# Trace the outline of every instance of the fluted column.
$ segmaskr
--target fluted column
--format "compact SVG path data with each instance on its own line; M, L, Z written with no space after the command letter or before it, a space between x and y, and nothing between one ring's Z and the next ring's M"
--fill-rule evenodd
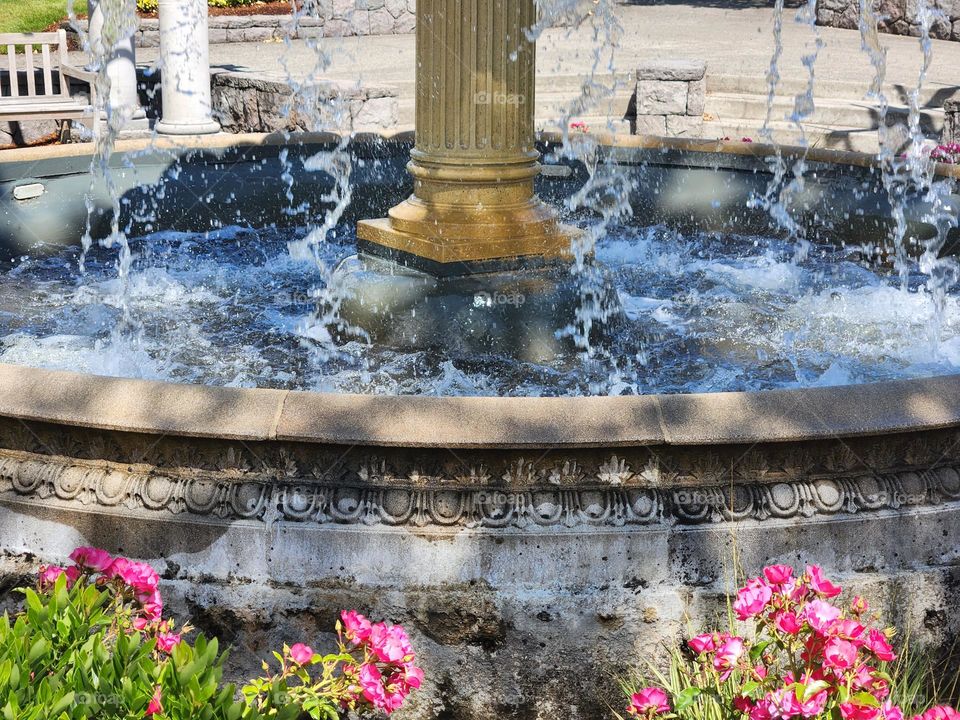
M555 257L569 253L570 230L558 224L555 212L535 196L532 184L539 170L534 134L535 47L525 33L535 22L535 0L417 0L416 142L408 168L414 180L414 195L391 210L387 219L360 221L358 235L362 249L375 254L398 256L444 274L472 273L489 261Z
M209 59L208 12L206 0L158 0L161 79L162 87L162 118L156 125L157 132L165 134L205 134L219 132L221 126L212 118L212 98Z

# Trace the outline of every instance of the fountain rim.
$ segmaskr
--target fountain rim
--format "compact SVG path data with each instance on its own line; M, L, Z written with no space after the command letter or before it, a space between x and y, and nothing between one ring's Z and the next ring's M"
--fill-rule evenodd
M750 142L688 138L670 138L657 136L591 132L584 134L595 139L601 147L612 149L658 149L724 155L748 156L761 159L779 154L786 159L804 157L807 161L866 168L880 168L876 155L855 151ZM116 141L114 148L117 153L129 152L183 150L225 150L244 147L267 147L287 145L338 144L343 136L332 132L275 132L271 133L251 133L168 136L122 139ZM8 149L0 152L0 168L6 164L90 156L95 147L93 143L72 143L64 145L50 145ZM394 132L357 132L352 135L351 143L358 146L367 143L382 144L413 143L416 134L410 129L401 129ZM960 165L935 163L935 175L960 179ZM552 130L537 132L537 142L561 144L565 134ZM567 137L574 139L581 133L570 133Z
M482 449L626 447L648 445L726 445L807 441L931 430L960 426L960 374L842 386L755 391L631 396L528 397L367 395L255 388L232 388L112 377L0 363L0 418L145 434L258 441L284 441L340 445ZM809 161L864 167L876 167L876 156L857 152L737 142L598 134L593 136L606 148L680 150L756 157L805 155ZM115 150L179 149L208 150L301 143L336 143L341 138L333 133L251 134L120 140ZM0 155L0 164L90 155L91 143L7 150ZM355 142L411 142L414 133L403 131L391 134L356 134ZM939 175L960 178L960 167L938 164ZM543 142L561 142L561 133L539 133Z

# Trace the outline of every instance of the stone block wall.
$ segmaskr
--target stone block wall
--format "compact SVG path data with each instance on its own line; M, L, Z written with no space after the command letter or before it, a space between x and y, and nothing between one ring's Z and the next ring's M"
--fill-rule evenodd
M960 101L956 100L949 100L944 103L944 125L941 138L941 142L945 144L950 143L960 143Z
M315 106L321 111L320 119L325 128L347 131L377 131L396 126L399 116L397 93L393 88L382 86L346 86L332 82L318 84L301 93L293 101L292 90L287 82L279 77L274 78L240 72L215 72L212 77L213 112L225 132L269 132L318 129L311 114Z
M630 124L632 133L665 136L700 137L703 131L703 118L706 90L706 62L698 60L673 60L644 63L637 68L635 93L630 101L626 117Z
M918 37L920 33L920 25L917 0L874 0L874 6L882 19L881 30L893 34L906 35ZM850 29L858 29L860 0L817 0L817 24L825 26ZM960 0L929 0L938 16L931 25L931 36L937 39L960 41Z
M208 22L210 43L215 44L234 42L260 42L281 40L285 37L296 39L319 37L401 34L413 33L415 27L415 0L326 0L318 17L303 17L294 25L289 15L210 16ZM140 19L135 41L138 47L159 47L159 19L146 17ZM64 29L70 31L69 25L64 23Z

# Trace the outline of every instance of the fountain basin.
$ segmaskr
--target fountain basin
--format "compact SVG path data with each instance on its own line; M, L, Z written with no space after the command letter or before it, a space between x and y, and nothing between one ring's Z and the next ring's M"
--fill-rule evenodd
M77 544L95 544L156 563L174 612L235 645L229 672L235 677L257 669L268 645L316 638L341 607L355 607L409 626L429 679L404 712L422 718L599 716L616 697L614 674L635 661L655 657L688 630L725 612L721 592L732 585L734 550L750 572L767 562L818 562L891 620L915 629L913 640L948 646L960 628L960 375L845 386L706 394L550 398L370 396L263 388L230 388L106 377L4 364L0 369L0 564L7 589L41 561L61 560ZM708 226L762 218L742 210L739 193L765 183L748 168L763 165L761 148L690 145L677 162L711 161L724 170L713 175L729 204L697 196L686 213L641 187L635 206ZM44 179L52 196L59 182L80 182L53 160L79 150L32 151L38 169L13 181ZM871 167L863 157L832 155L822 169L841 185L860 188ZM877 207L877 213L850 214L864 233L883 221L880 197L845 198L838 192L836 206ZM628 157L668 155L677 149L628 138L610 144ZM667 162L646 171L666 188L682 180ZM403 151L375 156L382 169L402 165ZM577 181L578 167L544 191L546 197ZM396 200L386 192L369 196L387 207ZM17 242L23 233L4 230L4 241Z

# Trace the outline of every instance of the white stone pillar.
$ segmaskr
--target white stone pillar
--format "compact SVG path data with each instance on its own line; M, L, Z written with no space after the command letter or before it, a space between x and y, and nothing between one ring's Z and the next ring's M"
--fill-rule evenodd
M104 7L104 0L89 0L88 40L91 52L96 59L104 59L110 84L109 104L112 112L120 112L125 121L145 118L145 111L138 100L134 35L138 26L135 11L135 0L125 0L124 4L112 8L117 16L107 18Z
M166 134L205 134L218 132L221 128L212 116L208 34L207 0L159 0L160 64L162 87L162 119L155 125L158 132Z

